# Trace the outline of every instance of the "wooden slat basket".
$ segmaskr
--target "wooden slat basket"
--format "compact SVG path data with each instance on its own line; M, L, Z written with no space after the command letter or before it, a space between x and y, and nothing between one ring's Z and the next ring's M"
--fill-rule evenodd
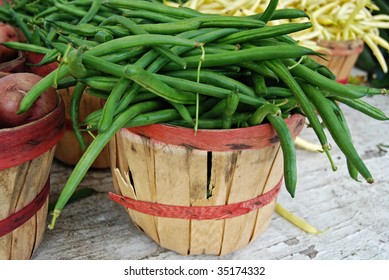
M44 235L48 206L48 199L50 183L48 179L56 145L63 135L65 128L65 114L62 99L60 98L56 109L44 117L33 122L13 128L0 129L0 246L0 260L15 259L29 259L38 247Z
M121 130L110 143L111 166L116 194L109 193L111 199L125 206L133 222L150 237L161 246L183 255L196 255L201 254L224 255L246 246L268 227L274 210L276 198L283 181L283 158L276 132L269 124L246 128L225 130L198 130L195 137L193 129L183 128L160 124ZM286 121L293 135L297 136L304 126L304 118L300 115L295 115Z

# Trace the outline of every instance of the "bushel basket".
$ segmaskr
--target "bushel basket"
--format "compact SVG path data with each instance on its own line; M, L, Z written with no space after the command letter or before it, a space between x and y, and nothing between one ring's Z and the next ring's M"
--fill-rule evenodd
M215 255L224 255L246 246L268 227L274 210L277 195L283 183L283 157L277 133L270 124L266 124L245 128L222 130L199 130L195 133L193 129L157 124L148 126L122 129L110 143L111 166L116 194L109 193L111 199L125 206L133 222L152 239L163 247L184 255L210 254ZM304 118L300 115L294 115L286 120L293 137L297 136L304 126Z
M44 235L48 208L48 198L50 185L49 176L56 145L63 135L65 127L65 113L62 100L60 98L56 109L41 119L14 128L0 129L0 246L0 259L29 259L38 247Z

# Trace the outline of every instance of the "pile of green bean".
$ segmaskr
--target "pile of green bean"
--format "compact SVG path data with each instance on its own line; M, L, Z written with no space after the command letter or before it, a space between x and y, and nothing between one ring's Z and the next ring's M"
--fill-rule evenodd
M205 14L190 9L168 7L158 1L92 0L52 1L49 7L33 16L8 6L13 20L25 30L33 30L28 43L5 43L10 47L44 54L42 64L60 60L58 69L42 79L26 96L21 103L20 112L27 110L40 94L50 86L62 87L75 86L71 107L71 118L74 129L82 146L81 127L86 126L91 130L97 130L98 134L74 169L56 205L51 227L96 157L117 131L124 127L139 126L157 123L166 123L198 129L218 128L225 129L257 125L268 122L273 125L279 136L284 158L284 174L286 189L294 197L297 182L296 159L293 140L284 120L294 113L303 114L316 134L335 171L336 168L329 153L330 148L326 134L327 130L346 157L350 175L356 181L360 175L372 184L373 178L355 149L339 102L378 120L389 120L383 112L360 99L366 95L385 94L385 90L353 85L343 85L336 82L334 74L325 67L315 62L310 56L321 54L297 44L288 34L311 27L310 23L293 23L274 26L266 24L275 19L307 17L303 10L276 10L278 1L272 0L262 14L245 17L234 17ZM103 108L90 114L85 121L80 122L78 111L80 99L84 91L107 100Z

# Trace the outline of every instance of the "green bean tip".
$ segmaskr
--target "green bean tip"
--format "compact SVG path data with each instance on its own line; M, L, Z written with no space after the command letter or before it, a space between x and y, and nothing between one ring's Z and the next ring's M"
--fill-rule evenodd
M60 215L61 214L61 210L57 209L54 209L51 213L52 217L53 215L51 222L48 226L48 229L53 230L57 219Z

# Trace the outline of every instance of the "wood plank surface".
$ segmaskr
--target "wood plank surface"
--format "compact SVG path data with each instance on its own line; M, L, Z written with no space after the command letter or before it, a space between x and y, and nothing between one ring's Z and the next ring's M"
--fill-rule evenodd
M91 170L83 181L79 188L92 187L98 192L91 196L67 205L57 222L55 229L51 231L47 230L41 244L32 257L37 260L86 259L124 259L180 259L184 260L237 259L304 259L329 260L352 259L389 259L389 148L383 149L377 148L379 144L389 145L389 122L376 121L342 105L357 149L374 176L375 183L371 185L364 182L358 183L349 178L344 157L335 145L331 151L339 170L333 172L325 155L299 149L297 153L298 167L298 185L295 198L291 198L283 186L278 200L280 204L319 229L328 230L319 235L313 235L302 231L275 213L267 230L246 247L221 257L211 255L183 256L158 246L152 239L148 237L131 222L124 208L108 199L106 191L114 191L110 170ZM50 201L55 201L62 186L71 172L71 168L55 161L51 173L51 187ZM378 96L365 99L380 108L389 116L389 96ZM305 128L301 135L304 139L318 143L311 129Z

